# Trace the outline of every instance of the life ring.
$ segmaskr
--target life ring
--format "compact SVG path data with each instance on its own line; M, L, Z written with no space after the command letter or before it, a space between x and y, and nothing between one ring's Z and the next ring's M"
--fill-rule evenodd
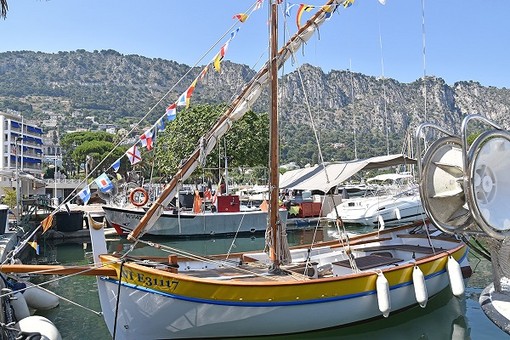
M135 206L139 207L143 206L148 202L149 196L147 192L144 188L140 187L139 187L137 188L136 188L130 193L129 198L130 202ZM143 196L143 198L140 197Z

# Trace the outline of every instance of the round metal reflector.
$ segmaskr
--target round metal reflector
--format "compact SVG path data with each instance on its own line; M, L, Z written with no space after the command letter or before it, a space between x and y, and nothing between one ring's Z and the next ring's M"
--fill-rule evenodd
M510 133L500 130L493 130L482 133L473 143L468 152L469 167L468 171L469 175L465 180L467 200L470 209L476 222L481 229L490 236L501 239L510 236L510 211L509 207L510 187Z
M463 180L464 174L463 169L462 148L461 139L457 137L453 137L449 136L438 139L429 147L423 158L422 175L421 173L420 194L424 209L434 224L444 232L453 233L463 230L473 225L473 219L467 207L463 185Z

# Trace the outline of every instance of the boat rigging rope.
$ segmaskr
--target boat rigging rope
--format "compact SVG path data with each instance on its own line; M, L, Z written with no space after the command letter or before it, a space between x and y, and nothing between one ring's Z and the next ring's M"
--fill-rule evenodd
M235 247L235 242L237 239L238 234L241 226L242 226L244 219L244 218L246 215L246 213L245 212L242 216L241 220L239 224L235 234L233 238L230 246L228 250L226 256L227 254L226 259L228 259L231 253L232 248Z
M69 278L83 274L93 270L107 266L107 265L115 263L117 261L111 261L100 264L102 266L90 266L84 267L84 270L82 271L67 275L57 277L57 278L43 282L38 284L33 283L32 282L33 286L28 286L24 288L17 289L16 292L22 292L33 287L37 287L61 299L85 310L89 311L98 316L102 316L103 312L99 312L77 303L64 297L49 290L43 287L45 285L60 281L61 280ZM45 274L52 270L50 269L46 270L33 271L25 274ZM8 296L12 295L13 292L0 294L0 299ZM17 278L13 276L9 276L11 277L17 280Z
M297 64L296 69L303 92L303 95L305 104L316 143L317 147L319 162L322 164L324 173L326 178L326 183L330 183L328 172L325 164L317 128L315 124L313 115L311 109L311 107L301 71L299 67L299 63L295 53L291 50L291 56L293 64ZM336 203L333 194L329 194L328 196L331 200L333 206L337 216L335 224L340 235L347 235L347 232L336 208ZM315 243L319 225L320 225L320 220L314 229L314 234L310 246L310 250ZM352 259L352 256L348 254L349 261L352 268L355 272L359 271L356 264ZM309 250L306 260L306 268L311 264L311 253ZM347 254L350 248L348 242L349 238L346 236L347 244L346 252ZM340 243L345 247L342 236L340 238ZM284 29L288 30L287 25ZM340 226L342 229L340 232ZM322 205L321 210L322 212Z
M274 277L270 275L263 274L252 271L246 268L243 268L236 265L231 264L227 261L217 260L203 256L191 253L175 248L160 244L155 243L150 241L145 241L140 239L139 242L144 244L161 250L170 253L175 253L175 254L202 262L215 264L221 267L224 267L232 269L255 276L263 277L267 279L272 280L278 281L278 277ZM144 260L136 260L134 262L142 265L147 262Z
M125 262L123 258L120 263L120 269L119 274L118 287L116 299L115 312L114 319L113 334L112 338L115 340L116 338L117 322L118 318L118 314L120 299L120 295L122 279L123 267Z

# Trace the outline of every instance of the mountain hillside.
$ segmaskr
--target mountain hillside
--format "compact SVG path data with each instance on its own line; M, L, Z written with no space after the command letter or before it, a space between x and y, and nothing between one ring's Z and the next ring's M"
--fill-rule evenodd
M402 83L392 79L382 79L342 70L325 73L320 68L304 64L300 69L283 76L280 82L282 162L295 161L302 165L317 161L318 154L310 116L313 120L325 159L345 160L354 158L354 140L359 158L402 151L408 132L425 119L458 133L462 117L471 113L483 114L506 127L510 126L510 90L482 86L474 81L462 81L449 86L441 78L427 77L425 85L422 78L411 83ZM125 129L149 112L147 126L155 122L164 112L166 106L177 99L201 71L201 67L189 71L189 66L172 61L146 58L138 55L124 55L112 50L93 51L78 50L73 52L46 53L26 51L0 53L0 110L13 110L41 123L51 117L58 117L58 128L62 131L91 127L90 116L98 124L114 124ZM229 102L256 72L247 66L224 61L220 74L210 69L202 83L198 84L192 98L192 103L216 103ZM264 92L253 110L267 112L268 96ZM168 91L167 97L157 104ZM424 92L427 97L425 110ZM300 78L304 81L304 90Z

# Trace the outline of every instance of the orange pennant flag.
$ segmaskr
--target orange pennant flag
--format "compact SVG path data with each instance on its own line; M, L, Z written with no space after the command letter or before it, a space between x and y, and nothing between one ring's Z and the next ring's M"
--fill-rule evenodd
M195 192L193 208L193 212L196 213L200 213L201 211L202 202L199 193L197 189Z
M49 229L52 227L53 223L53 214L49 214L42 222L41 220L41 225L43 229L43 232L41 233L44 233Z

